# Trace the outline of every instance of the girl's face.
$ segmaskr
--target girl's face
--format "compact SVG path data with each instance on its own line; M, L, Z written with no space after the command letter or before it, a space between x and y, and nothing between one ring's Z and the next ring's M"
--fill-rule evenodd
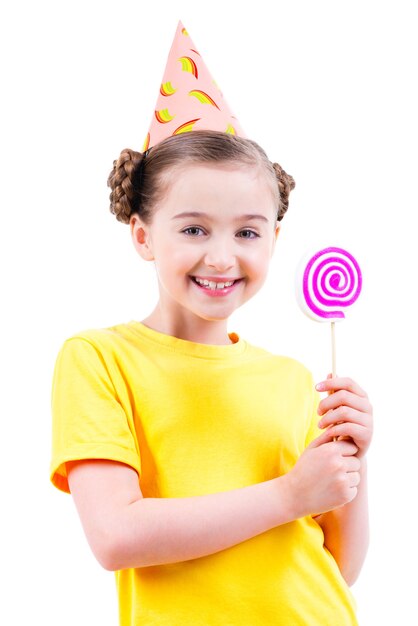
M151 224L145 225L136 214L131 219L131 231L135 247L143 258L154 261L159 283L160 300L154 313L154 326L160 331L172 333L174 329L189 328L190 332L183 337L197 340L204 335L226 337L226 321L233 312L258 292L265 280L279 230L276 220L277 208L271 187L265 175L255 168L232 165L203 165L191 164L173 173L165 198L155 207ZM152 325L152 314L147 321ZM209 285L201 283L209 280Z

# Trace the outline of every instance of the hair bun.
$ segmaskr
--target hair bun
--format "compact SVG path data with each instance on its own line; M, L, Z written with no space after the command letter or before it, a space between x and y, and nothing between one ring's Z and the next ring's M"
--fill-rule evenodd
M281 220L288 209L290 192L294 189L295 185L295 181L291 175L287 174L283 168L277 163L272 163L273 168L276 174L281 200L281 206L277 220Z
M136 193L133 181L137 169L143 158L143 154L129 149L123 149L118 159L113 162L113 168L108 177L107 184L111 189L110 197L110 212L114 214L118 220L129 225L130 217L135 208Z

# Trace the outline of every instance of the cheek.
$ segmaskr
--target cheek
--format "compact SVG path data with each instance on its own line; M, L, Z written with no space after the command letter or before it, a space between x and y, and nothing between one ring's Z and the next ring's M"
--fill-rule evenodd
M178 242L174 241L172 239L161 242L156 253L156 263L165 274L179 274L190 271L190 270L196 262L196 250L193 250L193 247L183 246Z
M191 247L183 246L177 245L179 246L171 246L169 253L170 256L169 261L173 268L174 269L190 271L191 267L196 263L196 259L200 257L199 253Z
M251 252L247 257L248 273L251 275L257 276L266 274L269 266L270 258L270 254L268 250L259 248Z

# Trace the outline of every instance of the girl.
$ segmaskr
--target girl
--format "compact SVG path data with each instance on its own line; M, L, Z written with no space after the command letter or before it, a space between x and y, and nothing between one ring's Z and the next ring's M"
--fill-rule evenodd
M146 319L78 333L64 342L55 365L52 400L54 432L51 480L59 489L72 493L89 545L101 566L116 573L121 625L226 625L341 626L357 624L354 601L350 589L362 567L368 544L366 457L372 434L371 407L365 392L351 378L328 378L315 387L311 374L301 363L254 346L227 328L229 316L260 290L265 279L294 181L253 141L221 132L194 131L165 139L143 154L124 149L109 176L112 213L129 226L134 246L143 259L154 262L160 298ZM329 392L321 401L318 391Z

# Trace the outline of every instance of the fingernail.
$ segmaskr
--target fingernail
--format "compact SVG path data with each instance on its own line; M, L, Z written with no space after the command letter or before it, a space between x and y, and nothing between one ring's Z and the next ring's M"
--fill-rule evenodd
M324 390L325 386L324 383L321 382L317 384L316 385L315 389L319 391Z

